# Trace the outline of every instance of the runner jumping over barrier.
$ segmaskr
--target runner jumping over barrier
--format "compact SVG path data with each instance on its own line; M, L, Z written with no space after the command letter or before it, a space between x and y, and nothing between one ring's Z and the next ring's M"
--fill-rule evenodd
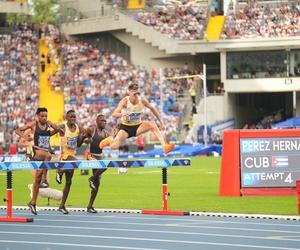
M51 161L53 162L45 161L43 162L39 161L25 162L0 162L0 171L7 171L7 217L0 217L0 222L32 222L34 218L19 218L13 217L12 212L12 171L19 170L38 170L45 169L49 170L66 169L105 169L110 167L117 168L121 167L132 168L139 168L143 167L147 168L152 167L158 167L162 168L163 186L162 185L163 197L163 210L143 210L142 213L145 214L153 214L176 215L188 215L188 212L178 211L168 211L167 200L168 195L167 184L167 168L176 166L181 167L186 167L191 166L191 160L187 158L165 158L161 159L150 159L128 160L112 160L68 161Z

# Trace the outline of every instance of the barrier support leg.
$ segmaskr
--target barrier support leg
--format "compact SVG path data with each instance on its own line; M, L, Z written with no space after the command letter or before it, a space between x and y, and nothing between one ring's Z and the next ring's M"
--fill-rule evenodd
M179 211L172 211L168 210L168 197L170 194L168 193L167 174L167 168L162 168L162 191L163 209L161 210L142 210L142 214L146 214L161 215L189 215L189 212Z
M298 199L298 213L300 216L300 180L297 180L296 183L296 187Z
M3 200L7 202L7 208L6 213L7 211L6 217L0 217L0 222L33 222L33 218L25 218L13 217L12 212L12 173L11 171L7 171L7 198Z

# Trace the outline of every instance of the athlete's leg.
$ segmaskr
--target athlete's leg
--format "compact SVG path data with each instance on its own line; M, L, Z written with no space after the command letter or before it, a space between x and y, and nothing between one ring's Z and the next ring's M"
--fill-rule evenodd
M44 188L48 188L49 186L49 184L47 180L48 175L48 171L46 168L44 171L43 169L41 184L40 182L40 186ZM50 161L52 157L50 153L47 152L46 156L45 154L45 161Z
M40 187L47 188L49 187L48 178L48 170L43 170L42 178L41 183L40 185L42 186Z
M46 170L41 170L43 171L41 179L40 187L42 188L46 188L49 187L48 178L48 170L44 169ZM36 174L36 170L32 170L30 171L32 176L33 180L35 180Z
M143 121L141 125L138 127L136 135L138 136L147 132L150 131L154 134L159 141L163 148L164 153L166 154L173 150L175 146L175 144L173 143L166 143L165 139L164 138L156 124L153 122L147 121Z
M38 196L40 183L41 183L42 177L44 170L37 170L35 174L35 177L33 187L33 192L32 197L31 204L36 204L36 201ZM35 153L34 158L32 158L36 161L47 161L51 159L51 156L49 152L44 151L40 150L36 150Z
M91 188L91 193L89 203L87 207L87 212L91 213L95 213L97 212L93 207L94 202L98 192L100 186L101 180L101 178L102 174L107 170L105 169L93 169L93 176L90 178L93 178L93 187L95 188Z
M31 210L31 211L33 214L37 214L36 211L36 203L39 191L39 187L42 179L43 171L44 170L36 170L35 175L32 191L32 198L28 205ZM51 155L48 152L40 150L35 150L35 154L33 158L33 160L38 161L42 161L49 160L51 159Z
M59 185L60 184L62 183L62 179L64 172L65 171L61 169L57 169L56 172L56 181Z
M70 169L72 170L63 170L63 171L65 175L65 186L63 192L63 194L61 202L59 206L59 211L65 214L68 214L68 212L65 208L65 204L69 194L72 182L72 178L74 173L74 169ZM76 158L72 156L68 156L66 160L77 160Z
M65 185L63 190L63 194L60 205L58 210L63 213L66 214L68 214L68 212L65 207L65 204L69 194L72 182L72 179L74 172L73 168L72 170L64 170L65 176Z
M42 178L43 170L36 170L35 177L32 190L32 198L30 203L34 205L36 205L36 201L38 196L40 183ZM40 159L34 159L37 160L42 160Z
M89 179L89 185L91 189L97 189L93 186L95 186L94 183L94 182L98 180L102 173L106 171L108 169L93 169L93 174Z
M166 143L164 138L156 124L153 122L147 121L143 121L141 125L138 127L137 132L137 136L138 136L147 132L150 131L154 134L159 141L162 146L164 146Z
M117 127L113 129L112 134L113 135L109 136L101 141L99 145L100 149L103 149L104 147L111 146L111 144L117 136L120 131L119 127ZM128 134L127 137L128 139Z
M122 130L119 130L117 134L113 139L110 144L111 148L114 149L119 149L120 145L128 138L128 133L125 131L121 129Z
M30 172L32 176L33 179L35 179L36 174L36 170L31 170Z
M57 169L56 172L56 182L59 184L63 183L62 182L62 178L65 171L66 170L61 169ZM65 160L65 158L64 160L61 156L60 159L61 161Z

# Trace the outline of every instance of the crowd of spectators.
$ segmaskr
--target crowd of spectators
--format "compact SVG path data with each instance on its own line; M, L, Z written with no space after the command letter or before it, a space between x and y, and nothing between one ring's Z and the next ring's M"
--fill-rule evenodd
M190 80L173 80L162 82L156 69L149 72L144 69L136 67L118 55L95 47L85 42L79 41L65 41L60 43L59 52L55 38L59 34L53 26L41 26L39 32L35 32L34 27L23 25L10 34L0 35L0 93L1 97L0 110L0 125L6 131L5 136L6 143L12 143L13 138L11 133L14 126L19 126L33 120L35 116L35 112L39 102L39 62L38 58L39 38L45 41L49 49L49 54L44 56L45 65L59 55L63 59L62 68L54 73L56 81L52 83L55 89L59 83L59 90L64 90L65 100L65 110L75 109L78 115L78 121L87 127L95 122L96 115L100 112L107 116L109 124L115 125L116 121L110 116L117 103L126 93L127 86L131 83L138 83L141 87L145 96L155 108L164 112L163 119L166 126L165 134L169 138L175 139L183 107L178 98L183 95L185 89L189 89ZM193 74L185 64L182 68L164 69L165 77ZM160 105L161 94L163 99L163 105ZM53 80L53 74L48 77ZM147 117L151 113L146 113Z
M253 38L261 37L265 38L274 37L279 37L300 36L300 2L288 3L260 3L254 0L247 3L241 3L237 5L235 9L233 7L228 11L222 35L220 36L224 39L230 39Z
M153 27L157 31L167 35L169 37L178 40L193 40L202 39L207 20L207 5L203 5L198 2L192 2L186 1L185 0L186 4L179 5L175 4L169 5L156 5L151 9L144 9L143 11L136 13L130 13L131 17L145 25Z
M242 129L270 129L272 128L272 124L275 123L279 122L287 118L285 116L283 113L283 111L284 110L280 109L271 114L263 116L263 117L254 121L249 121L245 123Z
M9 34L0 34L0 96L1 100L0 107L0 125L5 128L5 139L6 143L12 143L13 138L10 133L14 126L23 124L34 119L35 111L38 105L39 91L38 66L38 38L33 27L25 24Z
M95 47L83 41L65 41L62 45L62 56L63 60L62 75L62 83L64 84L65 106L66 110L73 108L77 111L79 121L87 126L92 124L95 120L97 114L100 112L107 116L109 125L116 124L116 121L110 116L120 99L126 94L126 90L129 84L134 83L138 83L143 90L145 96L153 106L160 110L160 99L162 91L164 101L163 110L164 114L163 119L166 125L167 130L165 132L169 138L173 136L177 130L182 108L176 98L182 95L184 89L189 87L186 80L168 81L161 83L158 72L155 70L148 72L131 64L123 58L115 54ZM190 73L186 66L182 68L165 69L165 76L185 75Z

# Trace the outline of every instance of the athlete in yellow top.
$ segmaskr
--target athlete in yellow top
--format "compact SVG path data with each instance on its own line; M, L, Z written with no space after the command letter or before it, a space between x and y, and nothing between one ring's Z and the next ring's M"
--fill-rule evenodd
M76 122L76 114L74 110L69 110L66 115L66 120L67 120L64 124L60 126L61 130L60 132L61 140L61 154L60 159L63 161L72 161L77 160L76 155L77 147L81 145L81 139L84 135L84 131ZM58 169L56 176L56 180L60 185L62 182L62 177L65 172L65 185L61 202L58 210L64 214L70 213L66 210L65 205L70 189L72 182L72 178L74 173L74 169Z
M111 136L101 141L99 145L101 149L107 146L111 146L111 148L116 149L120 147L120 146L127 138L139 136L149 131L153 133L163 147L164 153L166 154L173 150L175 144L172 143L168 144L159 130L164 130L164 125L157 110L144 98L139 95L140 94L138 84L129 84L128 91L129 95L123 98L120 102L117 107L112 114L113 117L121 119L119 130L117 134L114 138ZM144 107L150 109L153 114L157 119L159 123L160 127L158 128L155 122L151 121L145 121L141 119L144 112Z

